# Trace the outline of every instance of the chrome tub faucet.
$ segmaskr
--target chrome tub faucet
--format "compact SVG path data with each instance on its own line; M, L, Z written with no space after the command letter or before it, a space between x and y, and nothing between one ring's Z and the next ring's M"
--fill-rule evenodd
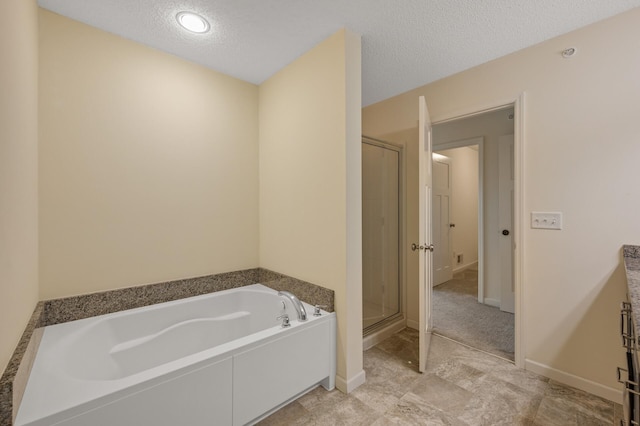
M304 306L300 300L293 294L287 291L279 291L277 295L285 297L289 299L293 305L297 313L299 321L307 321L307 314Z

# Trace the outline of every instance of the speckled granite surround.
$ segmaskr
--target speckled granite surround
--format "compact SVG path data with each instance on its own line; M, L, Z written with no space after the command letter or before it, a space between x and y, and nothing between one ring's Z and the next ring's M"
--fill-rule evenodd
M628 294L629 300L632 306L632 311L635 329L640 331L640 246L624 245L623 248L623 256L627 280Z
M184 298L253 284L259 282L259 269L246 270L154 284L132 287L45 301L44 325L51 325L124 310L160 303Z
M313 305L317 304L326 306L325 311L334 312L334 291L275 272L260 268L246 270L154 284L133 287L39 302L0 380L0 426L12 426L14 416L13 409L14 401L20 401L22 395L14 395L14 391L22 393L27 380L18 380L17 374L28 376L30 363L32 363L35 349L30 357L24 356L36 328L164 302L239 287L256 283L261 283L273 289L290 291L303 301Z
M44 302L39 302L36 306L29 322L0 380L0 425L5 426L13 424L13 398L14 380L19 369L22 360L35 329L43 326L42 320L44 309Z
M275 290L284 290L289 291L303 301L312 305L322 305L323 309L329 312L334 312L334 291L287 276L264 269L259 269L259 282Z

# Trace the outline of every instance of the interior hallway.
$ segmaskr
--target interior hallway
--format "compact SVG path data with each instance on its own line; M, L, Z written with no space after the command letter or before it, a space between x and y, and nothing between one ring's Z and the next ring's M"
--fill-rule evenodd
M470 346L513 361L514 357L514 314L503 312L498 308L484 304L478 303L478 270L468 269L454 274L453 279L433 288L433 320L434 332Z
M620 405L569 387L530 372L517 368L510 362L470 348L439 336L433 336L426 373L420 374L416 370L418 342L417 330L406 329L364 352L364 365L367 381L348 396L338 391L327 392L322 388L315 389L262 421L259 425L422 425L433 424L456 425L536 425L540 426L601 425L619 425L623 409Z

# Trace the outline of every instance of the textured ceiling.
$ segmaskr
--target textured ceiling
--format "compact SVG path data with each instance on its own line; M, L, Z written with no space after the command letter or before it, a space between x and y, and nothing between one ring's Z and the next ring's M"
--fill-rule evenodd
M246 81L259 84L336 31L343 27L362 35L363 106L368 105L622 12L640 6L640 0L39 0L40 6L73 19L195 62ZM194 11L206 17L212 24L212 31L203 35L191 34L177 26L175 14L183 10Z

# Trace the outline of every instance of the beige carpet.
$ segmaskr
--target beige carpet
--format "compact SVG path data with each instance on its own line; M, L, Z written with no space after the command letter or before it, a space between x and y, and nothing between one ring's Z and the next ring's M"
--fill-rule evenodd
M478 303L477 298L477 271L466 270L454 275L454 279L433 288L433 316L434 332L475 348L494 354L507 359L514 360L514 314L503 312L498 308Z

